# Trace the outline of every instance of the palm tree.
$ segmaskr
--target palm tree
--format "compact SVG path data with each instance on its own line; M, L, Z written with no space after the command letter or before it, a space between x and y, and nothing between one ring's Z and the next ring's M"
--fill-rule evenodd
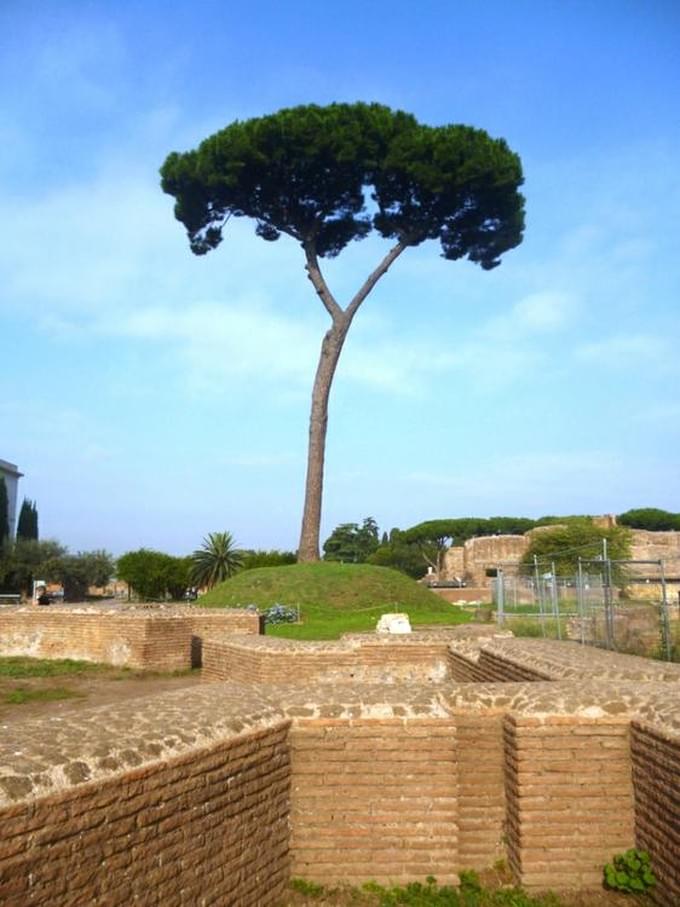
M193 582L198 586L211 588L216 584L230 577L243 565L243 552L237 548L231 533L226 531L210 533L203 541L202 546L191 554L192 564L191 574Z

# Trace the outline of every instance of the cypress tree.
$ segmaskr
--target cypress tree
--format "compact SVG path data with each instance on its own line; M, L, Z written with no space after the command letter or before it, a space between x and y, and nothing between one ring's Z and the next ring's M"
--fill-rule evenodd
M21 508L17 528L17 538L27 540L38 540L38 517L37 508L35 502L25 498Z
M9 536L10 532L9 525L9 506L7 489L4 477L0 476L0 545L2 545Z
M24 498L20 511L17 527L17 539L32 539L32 514L31 503L28 499Z

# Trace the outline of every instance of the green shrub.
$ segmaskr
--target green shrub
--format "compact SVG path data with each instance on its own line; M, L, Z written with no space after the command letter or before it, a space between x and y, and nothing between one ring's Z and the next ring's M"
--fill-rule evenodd
M650 858L647 852L635 849L630 849L614 856L612 863L606 864L604 868L604 883L606 888L624 892L637 894L646 892L656 884L656 879L651 868Z

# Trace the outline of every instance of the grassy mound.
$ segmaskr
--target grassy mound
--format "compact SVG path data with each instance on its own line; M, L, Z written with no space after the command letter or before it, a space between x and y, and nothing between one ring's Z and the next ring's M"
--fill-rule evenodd
M277 603L292 607L300 606L302 624L269 626L266 632L291 638L314 639L335 639L344 632L354 632L374 629L380 613L395 611L408 613L413 625L461 623L469 618L462 611L399 572L381 567L320 562L312 564L300 564L243 571L200 598L198 604L203 607L243 607L253 603L263 610Z

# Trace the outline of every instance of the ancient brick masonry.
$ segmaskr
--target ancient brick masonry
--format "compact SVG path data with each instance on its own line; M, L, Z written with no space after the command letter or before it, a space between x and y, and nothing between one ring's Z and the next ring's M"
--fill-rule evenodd
M669 906L680 904L680 742L677 735L671 735L662 728L652 726L647 722L635 720L631 725L636 835L639 846L653 855L655 872L660 881L659 891L662 901Z
M454 721L440 718L369 719L309 719L299 723L292 736L292 768L293 772L291 842L294 875L330 883L342 881L360 883L368 879L403 882L432 875L442 882L453 882L458 861L456 732Z
M0 902L6 907L144 903L150 905L237 904L241 907L278 903L290 873L316 881L404 881L429 875L451 881L462 868L483 868L506 855L518 881L530 888L597 887L604 863L616 852L636 844L649 850L660 881L656 897L664 907L680 904L680 667L559 643L482 635L479 629L452 632L415 634L409 640L350 637L338 643L305 644L243 636L204 641L205 672L214 682L105 709L80 710L57 721L18 721L3 729L0 743Z
M634 840L633 801L630 761L628 719L586 720L573 717L523 717L507 716L504 725L509 855L511 867L528 888L596 888L602 881L602 867L614 854L629 848Z
M260 616L248 610L228 609L219 611L195 608L146 608L119 610L99 607L58 608L20 607L0 608L0 655L24 655L46 658L72 658L140 669L163 671L184 670L200 664L203 637L219 638L233 634L258 634L260 630Z
M50 765L48 742L34 749L41 761L32 768L43 768L30 780L20 774L22 758L8 761L16 773L0 778L3 801L0 852L0 902L7 907L107 904L181 905L196 904L272 905L280 902L289 876L288 828L290 765L287 719L275 716L247 690L225 697L217 710L209 697L196 690L189 693L167 695L133 713L122 709L112 718L115 732L82 738L79 753L69 727L59 750L62 764ZM40 742L40 728L29 724L9 745L25 745L31 734ZM92 710L92 719L107 720L104 710ZM141 740L134 736L141 729L147 735ZM225 721L224 713L241 715ZM190 717L180 720L185 706Z

